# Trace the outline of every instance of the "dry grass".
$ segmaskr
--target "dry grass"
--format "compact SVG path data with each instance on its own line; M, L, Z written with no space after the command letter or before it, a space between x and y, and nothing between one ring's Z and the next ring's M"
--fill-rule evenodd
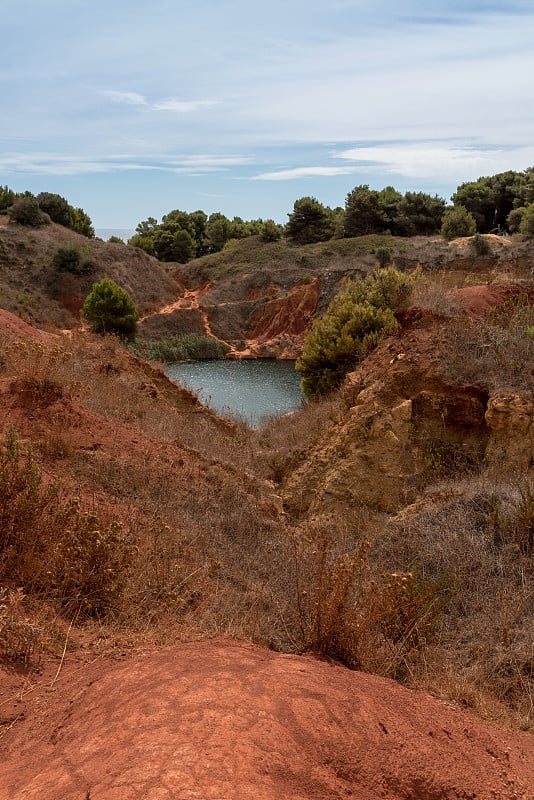
M440 273L431 276L419 270L414 275L414 283L410 298L410 304L420 309L429 311L436 315L448 318L458 317L461 313L461 305L452 290L454 286L454 279L446 273Z
M438 636L422 662L412 665L419 683L434 689L441 683L453 687L452 676L458 679L454 693L467 704L487 704L489 698L511 708L524 726L534 725L534 574L530 546L533 527L533 486L490 485L478 477L455 484L451 482L441 485L442 499L438 496L427 508L391 522L384 536L376 540L371 556L373 562L390 569L415 569L422 578L431 582L445 578L454 593L438 620Z
M534 384L534 307L528 297L519 297L510 300L502 306L491 310L482 319L472 320L463 319L461 326L453 326L447 338L444 354L444 370L448 377L456 383L469 383L495 390L531 391Z

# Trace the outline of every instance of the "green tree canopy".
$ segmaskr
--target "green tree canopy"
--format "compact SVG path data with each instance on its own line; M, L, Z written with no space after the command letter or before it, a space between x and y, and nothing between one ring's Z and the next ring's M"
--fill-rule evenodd
M361 185L354 188L346 197L344 227L345 237L353 237L383 232L387 226L387 220L384 208L381 204L379 192L369 189L369 185ZM387 204L387 199L383 197L383 203Z
M513 209L523 204L534 187L532 182L533 177L530 169L520 173L511 170L506 172L480 178L476 181L461 184L451 198L455 206L463 206L471 213L475 220L479 232L486 233L496 228L505 229L508 216Z
M39 206L42 211L49 215L50 219L54 222L69 228L73 228L73 218L71 206L66 199L59 195L48 192L41 192L36 198Z
M473 236L476 232L476 223L472 214L464 206L447 207L443 215L441 231L441 235L450 240L457 237L468 236Z
M93 284L92 290L86 299L82 311L82 317L91 325L91 329L96 333L115 333L122 337L130 339L134 337L139 314L135 305L127 292L110 279L104 279L98 283Z
M365 279L357 279L347 282L331 303L323 316L315 321L310 332L306 338L302 354L296 364L297 371L302 375L302 391L311 396L326 393L339 387L347 373L354 369L360 361L388 335L394 333L398 326L393 311L400 306L409 291L409 281L404 274L391 267L379 270Z
M4 186L0 186L0 212L2 212L9 208L14 202L16 196L14 191L13 191L6 185Z
M72 223L72 229L78 233L87 237L88 238L95 238L95 233L94 229L90 216L81 208L75 208L71 207Z
M525 236L530 239L534 238L534 203L530 203L523 210L521 222L519 230Z
M332 211L319 202L316 198L307 196L296 200L293 208L293 212L288 215L289 219L286 228L287 238L294 243L302 245L325 241L332 238L334 232Z
M436 233L440 231L443 216L445 209L445 200L437 196L432 196L423 192L406 192L399 204L399 216L407 220L414 235L428 235Z

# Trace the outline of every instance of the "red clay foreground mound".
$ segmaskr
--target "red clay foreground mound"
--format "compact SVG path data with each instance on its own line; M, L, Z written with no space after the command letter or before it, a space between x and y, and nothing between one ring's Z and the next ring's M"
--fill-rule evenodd
M57 691L41 698L40 709L9 731L9 749L0 766L0 799L5 800L238 800L311 800L354 797L360 800L451 800L456 797L483 800L531 800L534 796L534 740L530 735L506 733L426 694L409 691L393 682L307 657L280 655L248 644L225 641L206 641L183 645L122 663L94 663L69 684L63 677L56 685Z

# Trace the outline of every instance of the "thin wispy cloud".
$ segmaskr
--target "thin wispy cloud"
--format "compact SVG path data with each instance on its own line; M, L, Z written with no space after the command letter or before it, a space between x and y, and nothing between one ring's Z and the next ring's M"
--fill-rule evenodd
M410 178L435 179L449 178L456 175L464 175L466 180L477 176L494 174L509 169L522 169L525 164L534 163L534 146L520 148L512 152L505 148L494 148L460 147L444 143L404 143L393 145L381 145L352 148L338 153L336 157L357 164L363 171L373 171L377 165L384 171L392 175L399 175Z
M143 95L137 92L125 91L106 90L101 93L114 102L120 104L140 107L146 110L174 112L181 113L189 113L197 111L203 108L219 105L219 101L209 100L200 100L184 101L171 98L158 101L150 101Z
M252 177L253 180L276 181L294 180L296 179L314 177L328 177L352 174L357 171L355 168L347 167L325 166L309 166L261 173Z
M123 3L93 0L90 9L72 0L21 0L3 8L0 71L2 95L0 178L18 190L55 190L67 196L73 191L100 225L134 226L138 220L197 203L195 197L213 197L213 210L251 218L261 216L283 220L296 197L311 194L334 206L358 183L426 189L448 197L460 182L507 169L524 169L534 163L533 6L531 0L403 0L335 0L271 0L268 8L243 0L173 3L168 0L129 0L127 14Z

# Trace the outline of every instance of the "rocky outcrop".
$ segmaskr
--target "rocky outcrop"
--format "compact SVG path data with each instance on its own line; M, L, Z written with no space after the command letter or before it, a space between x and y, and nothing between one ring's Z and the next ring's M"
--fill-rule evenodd
M490 392L483 387L456 385L441 372L440 347L446 335L446 323L437 324L422 316L398 337L390 339L370 356L346 381L344 388L345 408L339 421L331 427L306 460L290 477L285 488L284 499L287 509L294 513L322 514L339 505L364 504L380 511L395 512L413 501L428 482L475 471L495 472L517 478L534 469L534 399L516 393Z
M488 406L485 417L491 435L486 454L487 459L490 469L497 468L502 471L503 465L507 465L509 469L518 472L531 470L534 466L534 399L512 393L499 393L489 399Z
M251 355L256 355L264 357L297 358L302 351L305 336L313 321L319 300L319 282L317 278L308 283L300 282L285 295L266 302L261 309L250 337L247 341L247 347Z

